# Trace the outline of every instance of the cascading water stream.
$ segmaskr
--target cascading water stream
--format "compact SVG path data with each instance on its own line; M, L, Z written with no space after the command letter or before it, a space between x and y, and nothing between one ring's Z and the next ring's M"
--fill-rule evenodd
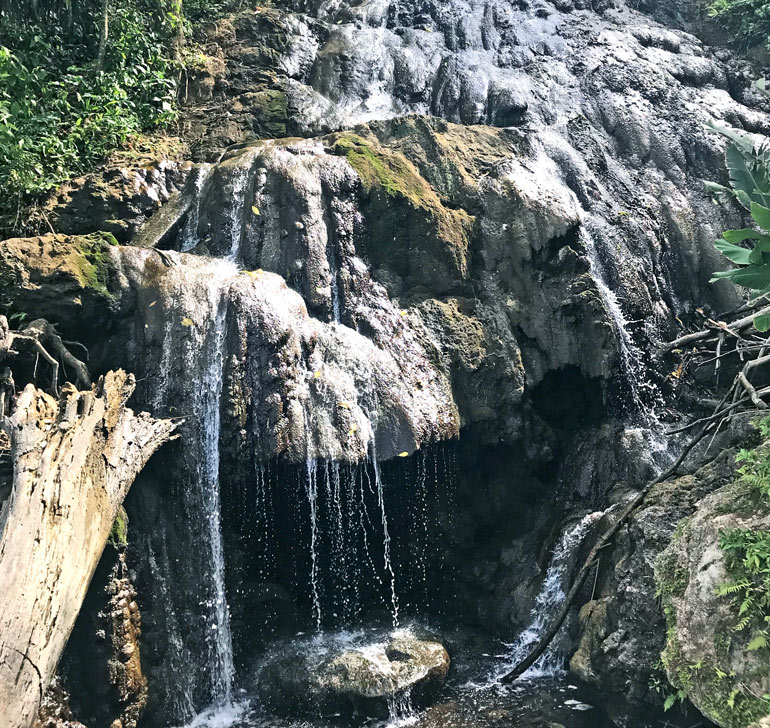
M594 525L605 513L600 511L587 515L563 532L554 550L541 587L531 611L531 622L510 647L510 651L505 663L496 670L494 680L504 676L527 656L532 648L537 644L564 602L566 595L564 588L571 557ZM523 674L521 678L529 678L555 675L563 669L563 658L553 643L533 666Z
M647 379L646 369L641 352L634 342L628 330L628 322L618 300L617 295L611 290L606 281L606 274L599 258L593 236L581 225L581 238L586 251L591 276L595 282L606 311L610 318L617 338L623 379L628 386L628 403L634 413L640 413L646 421L654 417L641 396L640 387L646 385Z
M214 601L212 613L214 621L210 626L213 633L214 660L211 666L212 696L215 704L225 705L231 703L235 669L228 607L225 588L225 571L224 552L221 527L221 510L219 484L219 473L220 461L219 448L221 399L223 383L222 374L225 331L226 299L220 298L217 304L213 330L209 333L213 341L211 346L208 365L203 375L200 388L200 403L196 410L204 429L204 458L201 464L201 484L207 519L214 591Z
M199 243L198 234L198 229L200 214L201 201L203 197L203 190L206 182L211 174L212 164L202 164L192 173L196 175L194 180L195 196L195 200L185 221L181 234L179 245L180 252L187 252L191 250Z
M317 467L316 461L308 456L306 464L306 492L309 506L311 539L310 544L311 569L310 580L313 609L313 616L317 630L321 631L322 621L320 594L318 579L318 500Z
M606 311L610 318L615 332L619 350L622 380L626 388L623 393L628 429L636 431L650 454L650 459L654 469L659 472L674 460L670 441L664 436L664 429L656 413L656 408L660 403L660 393L650 379L648 369L641 350L635 343L629 332L629 324L615 292L609 287L605 270L598 253L594 239L584 224L580 226L580 235L587 255L590 273L597 287Z
M383 537L384 566L390 577L390 582L391 608L394 628L398 627L399 615L399 606L396 585L396 578L391 556L391 542L384 498L384 487L379 465L374 447L374 443L372 440L372 464L375 476L375 483L378 501L382 521Z
M219 485L220 451L220 415L223 381L222 377L229 282L235 272L233 265L224 261L208 264L204 272L182 272L181 266L174 266L165 281L173 288L166 300L174 302L165 314L166 323L159 366L163 373L169 372L176 356L182 359L180 370L187 378L179 401L179 393L172 391L168 377L161 378L162 384L156 390L154 404L159 411L182 408L193 430L189 445L194 454L194 465L190 471L191 485L185 494L187 518L200 518L205 537L203 547L205 573L198 575L209 594L202 604L205 608L207 654L205 668L208 676L210 701L213 706L226 706L232 703L235 672L229 611L225 587L225 565L221 523L221 509ZM186 707L185 714L194 703L191 694L193 682L180 680L179 689L186 693L176 702ZM171 645L184 645L186 634L170 634ZM183 626L174 622L168 626L171 632ZM157 574L159 582L164 583L164 574Z

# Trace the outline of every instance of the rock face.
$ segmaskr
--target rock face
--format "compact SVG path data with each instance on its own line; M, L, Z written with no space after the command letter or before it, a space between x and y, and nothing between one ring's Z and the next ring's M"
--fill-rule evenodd
M766 117L750 108L762 103L751 90L750 71L721 52L716 53L691 35L659 25L635 10L639 3L538 2L513 4L496 0L390 2L283 2L226 20L209 29L210 47L226 61L224 71L212 78L216 94L226 101L218 114L205 114L195 132L201 159L217 159L219 149L258 136L314 136L361 123L413 114L431 114L456 123L519 128L539 149L543 163L536 166L544 191L551 172L566 180L587 212L605 221L595 233L600 238L601 260L611 269L606 250L616 247L626 261L622 274L610 274L613 288L628 306L651 306L658 317L675 303L656 294L658 290L675 291L678 300L702 300L711 252L713 210L698 181L720 167L719 143L702 129L703 120L713 117L752 131L767 130ZM641 5L662 20L690 24L689 4L652 2ZM264 103L280 111L281 122L273 129L264 128Z
M770 518L765 507L736 512L736 504L740 502L739 486L730 485L704 498L693 516L681 524L671 544L658 560L656 573L667 616L668 630L663 661L672 684L681 690L705 716L724 728L745 728L756 721L770 717L770 703L765 696L770 695L770 662L766 648L748 649L753 635L751 630L738 630L740 599L720 593L720 587L732 582L720 543L721 535L734 529L770 532Z
M184 442L151 465L130 503L137 574L145 595L143 657L151 681L147 714L159 724L182 724L208 704L232 697L233 654L227 595L242 593L226 569L221 500L233 510L263 488L270 467L286 476L281 485L284 513L311 518L343 468L351 492L362 483L379 496L375 520L379 542L388 545L385 497L396 499L396 487L354 464L404 458L463 435L465 464L473 464L443 538L449 564L460 564L463 611L510 639L527 619L561 516L552 505L601 508L616 479L633 488L651 465L643 435L633 444L623 425L644 423L664 379L645 355L697 306L720 311L737 302L729 284L707 285L718 259L712 243L723 229L742 226L732 207L712 204L701 181L724 175L721 140L703 129L708 118L752 132L768 132L767 102L751 89L752 73L725 52L714 51L689 33L664 27L619 0L364 0L360 1L284 0L213 23L202 38L210 58L190 79L187 113L195 163L168 162L102 171L71 184L49 210L59 233L0 244L0 297L15 312L61 320L62 330L88 344L96 371L128 366L141 381L137 399L159 416L185 417ZM591 606L583 613L588 629L575 670L627 693L639 683L658 622L650 606L653 560L703 491L698 478L666 491L625 532ZM290 587L308 583L308 574L277 573L258 583L297 601L287 613L309 614L308 595L296 598ZM686 4L648 1L642 7L660 18L687 17ZM309 525L296 549L317 548ZM237 544L245 564L253 544Z
M725 450L712 462L695 472L660 484L654 488L643 505L620 530L611 549L602 560L602 567L594 598L583 606L580 613L581 639L577 650L570 660L570 669L582 679L624 695L633 703L655 702L660 699L650 692L650 678L654 674L665 643L666 627L664 617L655 596L657 590L654 569L656 559L670 543L678 523L695 511L701 498L731 481L734 476L734 450Z
M410 701L415 705L427 705L441 689L449 668L450 660L445 648L438 642L418 638L408 633L396 633L387 641L355 645L341 641L324 644L322 636L305 644L294 644L278 655L268 655L258 677L258 693L272 710L293 715L304 714L311 716L340 714L373 717L387 717L393 701Z

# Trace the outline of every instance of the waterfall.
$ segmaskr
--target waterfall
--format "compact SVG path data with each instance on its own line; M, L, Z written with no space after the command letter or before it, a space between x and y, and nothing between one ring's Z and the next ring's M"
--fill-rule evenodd
M635 413L640 413L648 420L651 414L641 395L642 386L651 387L647 382L647 373L641 350L637 347L629 333L627 320L616 295L607 284L604 267L599 258L593 237L582 225L580 235L586 251L591 276L597 287L606 311L610 318L615 332L619 348L621 369L624 382L628 385L628 404Z
M396 578L391 556L391 542L386 511L384 499L384 487L379 464L376 457L376 452L372 443L372 463L375 476L375 483L382 524L383 538L384 566L390 577L391 610L393 619L393 626L398 628L399 608L396 586Z
M200 214L201 201L203 197L203 189L207 180L211 174L212 164L202 164L195 169L192 173L195 177L194 181L195 193L195 200L186 219L180 235L179 250L182 252L187 252L193 249L199 242L198 233L198 229Z
M591 233L582 225L579 234L586 250L590 273L597 287L605 309L611 320L618 344L622 379L627 388L624 394L627 419L626 432L640 438L648 452L653 469L659 473L674 460L670 439L665 436L663 427L655 410L661 403L660 393L650 380L648 368L644 360L643 353L633 340L629 332L629 324L617 296L607 283L605 269L599 257L594 239Z
M321 630L325 618L330 617L335 625L353 622L362 606L358 602L362 592L373 586L382 587L384 582L372 556L370 538L371 533L381 534L383 572L387 577L390 587L388 604L395 627L398 622L398 601L395 572L391 552L391 539L384 498L384 485L378 461L348 466L343 474L341 464L308 458L305 465L304 488L308 509L310 573L309 582L313 621L317 630ZM369 513L370 506L367 502L367 490L374 498L379 515L378 529L374 526ZM362 557L367 568L362 569L360 561ZM368 474L371 466L373 478Z
M160 384L155 392L154 403L157 410L184 414L191 431L188 441L187 483L183 489L183 517L188 524L188 538L195 539L196 552L200 555L203 572L194 574L195 581L206 596L201 603L204 609L206 656L203 664L209 683L209 699L213 705L222 706L231 703L235 671L229 613L225 589L225 564L221 525L221 508L219 486L220 455L219 451L221 402L223 385L223 365L229 283L236 270L232 265L223 261L201 261L194 265L172 266L162 283L172 289L161 299L168 302L168 310L163 312L165 325L159 362ZM172 614L167 624L170 641L176 653L191 653L189 630ZM195 680L191 678L177 681L175 703L184 708L182 715L190 717ZM162 590L167 576L157 571L160 564L153 560L155 577Z
M210 626L212 632L213 660L210 666L213 702L220 705L231 703L234 677L234 665L228 606L225 589L225 567L221 525L221 511L219 485L219 471L220 463L219 448L221 399L223 382L222 376L227 300L220 292L212 329L208 337L211 341L208 355L209 359L198 386L195 407L196 414L203 427L203 457L200 464L201 485L208 531L214 593Z
M317 462L308 456L307 466L306 491L309 505L311 540L310 545L311 567L310 579L313 607L313 614L317 630L321 631L321 606L318 579L318 498L317 475Z
M564 589L565 579L569 574L570 558L579 547L595 523L605 514L602 510L587 515L563 532L554 550L541 587L530 614L531 620L529 624L520 634L516 641L509 645L510 651L505 663L496 671L495 679L499 679L525 658L542 637L563 604L566 597ZM563 657L553 642L548 649L521 677L530 678L558 674L563 668Z

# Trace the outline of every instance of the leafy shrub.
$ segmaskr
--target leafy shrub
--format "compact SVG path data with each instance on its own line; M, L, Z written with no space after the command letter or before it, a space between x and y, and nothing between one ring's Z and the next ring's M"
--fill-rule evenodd
M736 528L723 531L720 535L720 546L725 554L727 568L732 577L730 582L720 587L719 591L720 595L733 595L738 607L738 620L735 626L735 631L751 630L751 639L747 647L749 651L765 649L770 645L770 532L750 529Z
M742 48L748 48L761 45L766 46L770 43L770 0L709 0L706 4L707 13L727 34L730 41Z
M713 274L712 281L726 279L758 293L759 297L770 294L770 145L766 140L756 143L747 135L711 123L710 128L728 138L726 161L730 177L730 187L711 182L706 183L708 188L717 195L727 195L733 197L749 212L756 227L725 231L715 244L716 248L730 261L739 267ZM760 316L755 321L756 328L761 331L770 330L770 316Z
M751 630L751 638L747 650L765 649L770 645L770 532L745 528L733 528L720 532L720 546L724 553L726 566L732 580L719 588L720 595L732 595L738 608L735 630L740 632ZM770 509L770 446L763 444L755 449L739 451L736 460L739 465L739 483L747 488L755 497L760 509ZM770 435L770 417L765 417L757 423L765 443Z
M98 70L92 44L74 42L88 30L88 22L66 29L61 25L20 27L0 15L5 22L0 40L0 157L5 161L0 167L0 215L5 226L10 227L23 202L47 192L73 176L87 171L112 150L124 144L132 135L167 124L175 118L176 79L179 71L171 40L175 27L174 19L144 6L141 0L131 0L111 9L109 33L103 67ZM98 32L91 27L91 42Z

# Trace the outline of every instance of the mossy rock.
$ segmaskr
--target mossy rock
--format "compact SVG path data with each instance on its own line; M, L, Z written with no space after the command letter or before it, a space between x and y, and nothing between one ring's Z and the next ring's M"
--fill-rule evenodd
M115 257L113 251L117 242L111 233L96 233L85 236L48 235L28 238L9 239L0 243L0 307L6 314L23 313L30 319L41 317L67 326L78 327L84 319L96 325L117 306L118 288Z
M125 509L122 505L119 509L108 538L108 543L114 548L118 550L122 550L126 548L128 544L128 532L129 518Z
M452 205L429 184L420 171L404 154L381 143L373 136L347 132L332 135L326 140L331 152L346 159L361 180L361 211L367 219L367 255L374 267L385 269L398 276L409 290L424 288L440 294L454 290L468 277L470 244L475 231L475 218L464 209Z
M767 529L770 524L770 515L758 513L748 517L734 513L730 505L735 503L736 487L729 484L703 499L694 515L680 524L670 545L658 558L655 568L656 583L667 624L667 640L661 658L670 682L675 691L670 700L688 698L707 718L724 728L747 728L770 713L770 700L762 697L770 693L770 649L749 650L750 630L736 630L739 619L739 604L731 595L720 595L720 587L730 582L730 576L720 544L720 535L733 528Z

